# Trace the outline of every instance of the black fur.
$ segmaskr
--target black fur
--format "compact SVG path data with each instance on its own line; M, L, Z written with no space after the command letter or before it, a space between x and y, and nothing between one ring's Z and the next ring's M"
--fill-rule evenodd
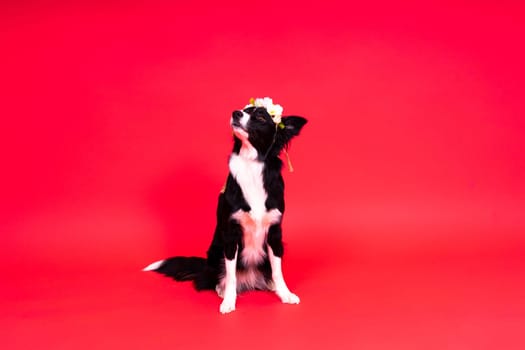
M227 179L225 189L219 196L216 217L217 222L212 241L208 250L206 259L198 257L175 257L165 260L155 271L180 281L192 280L197 290L204 290L215 289L221 277L224 273L224 258L232 260L237 250L240 256L243 249L243 230L239 223L230 216L240 209L249 213L250 207L244 198L241 188L230 172ZM267 210L277 208L283 215L285 211L284 192L284 182L281 174L282 162L279 157L282 150L287 148L293 137L297 136L307 121L304 117L294 116L282 117L280 125L276 125L265 108L261 107L249 107L243 110L251 116L247 128L249 142L257 151L257 159L264 163L263 172L263 182L267 197L265 205ZM277 257L282 257L284 252L282 238L281 222L269 226L264 249L267 253L268 244ZM257 267L267 281L271 280L271 267L267 256L262 263ZM239 154L241 147L241 140L234 135L232 154ZM232 127L240 126L238 120L243 114L239 111L234 111L232 117ZM242 270L247 268L241 259L237 259L237 269Z

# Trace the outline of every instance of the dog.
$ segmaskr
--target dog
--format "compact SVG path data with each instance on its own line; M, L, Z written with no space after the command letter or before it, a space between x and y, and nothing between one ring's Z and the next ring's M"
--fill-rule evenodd
M299 304L300 298L289 290L283 276L281 265L284 251L283 247L281 223L285 209L284 192L284 182L281 172L283 163L279 157L282 151L286 151L292 139L299 134L307 120L300 116L282 116L282 107L274 104L271 98L254 99L243 109L233 111L230 122L233 132L233 150L229 158L229 173L225 186L219 195L216 216L216 227L206 258L196 257L173 257L150 264L143 271L154 271L180 281L193 281L196 290L215 290L222 299L219 310L223 314L235 311L237 294L249 290L265 290L274 291L283 303Z

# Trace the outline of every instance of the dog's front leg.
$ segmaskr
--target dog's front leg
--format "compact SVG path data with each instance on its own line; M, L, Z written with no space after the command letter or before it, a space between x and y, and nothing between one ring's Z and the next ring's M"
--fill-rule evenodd
M235 310L236 299L237 295L237 281L236 277L237 261L238 243L242 233L241 228L238 223L237 223L232 220L229 224L229 228L226 233L224 239L225 244L224 247L224 275L222 283L223 289L222 288L223 300L220 306L220 312L223 314L231 312Z
M220 306L220 312L223 314L231 312L235 310L236 299L237 293L236 271L237 259L237 252L235 252L233 259L229 259L225 255L225 272L224 281L223 300Z
M285 282L282 271L282 258L283 254L282 233L280 224L275 224L270 227L268 234L268 255L272 271L272 277L276 294L277 294L283 303L294 304L299 304L300 298L289 290Z

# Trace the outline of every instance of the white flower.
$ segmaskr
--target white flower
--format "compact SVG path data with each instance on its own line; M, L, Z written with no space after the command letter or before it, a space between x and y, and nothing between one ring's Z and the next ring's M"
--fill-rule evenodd
M281 118L283 111L283 107L279 105L272 105L271 107L267 108L268 113L272 116L273 121L277 124L278 124L281 122Z
M263 107L267 109L273 106L273 101L271 98L267 97L263 98L259 98L255 99L255 103L254 103L256 107Z
M280 124L281 122L281 115L273 115L272 117L272 121L273 120L275 124Z
M268 97L263 97L265 98L250 99L250 104L244 108L253 106L258 107L264 107L272 117L272 121L273 120L275 124L277 124L281 123L281 119L283 111L283 107L282 106L277 104L273 104L273 100L272 99Z

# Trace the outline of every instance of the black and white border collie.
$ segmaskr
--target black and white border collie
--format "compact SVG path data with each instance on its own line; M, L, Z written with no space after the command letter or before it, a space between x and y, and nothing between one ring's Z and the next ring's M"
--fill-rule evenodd
M300 302L299 297L290 291L284 280L281 265L283 253L282 231L281 222L285 210L284 193L284 182L281 174L282 164L279 155L299 133L308 120L299 116L274 117L270 113L272 108L250 104L243 109L234 111L230 122L234 136L233 150L229 159L229 173L225 187L219 196L217 212L217 224L211 244L207 252L207 258L195 257L174 257L153 263L146 267L143 271L155 271L180 281L192 280L197 290L215 290L223 300L220 306L220 312L224 314L235 310L237 293L249 290L270 290L275 292L283 303L296 304Z

